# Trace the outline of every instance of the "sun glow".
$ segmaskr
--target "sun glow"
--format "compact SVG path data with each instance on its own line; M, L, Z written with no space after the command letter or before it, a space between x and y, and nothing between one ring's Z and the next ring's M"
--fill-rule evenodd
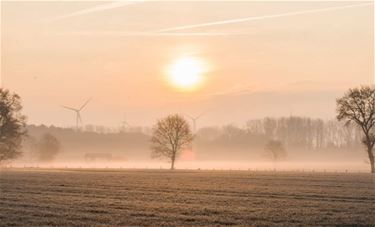
M180 89L187 90L192 90L198 88L202 83L204 79L204 75L207 70L207 67L205 63L202 59L194 57L183 57L178 59L169 66L167 72L168 80L171 84L171 85Z

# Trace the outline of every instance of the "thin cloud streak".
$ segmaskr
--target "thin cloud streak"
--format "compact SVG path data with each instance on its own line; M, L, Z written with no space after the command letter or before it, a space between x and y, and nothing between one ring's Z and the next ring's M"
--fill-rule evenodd
M316 91L320 92L339 91L344 91L348 87L350 83L344 82L339 83L335 82L329 82L313 80L297 80L289 82L286 83L282 82L271 84L256 84L252 83L246 84L239 84L234 86L229 89L217 92L205 94L206 98L219 97L230 96L245 95L257 93L268 92L312 92Z
M89 8L85 9L62 16L56 18L52 21L57 21L68 18L78 16L101 11L127 6L141 3L147 1L145 0L133 0L129 1L122 1L112 2L107 4L103 4Z
M185 33L177 32L172 32L168 33L168 32L163 33L159 32L155 33L149 32L126 32L115 31L111 32L79 32L61 33L57 35L70 35L91 36L112 36L119 37L136 36L157 37L161 37L166 36L164 37L177 36L223 36L242 35L247 35L247 33L243 33L221 32L189 32Z
M344 9L364 6L373 5L373 3L362 3L364 4L360 4L341 6L332 7L317 9L300 11L284 13L280 14L269 15L250 17L234 19L204 23L174 27L170 28L163 29L156 31L161 33L166 32L170 32L183 30L197 28L207 27L221 25L231 24L236 23L240 23L259 20L289 16L299 15L306 14L322 12L327 11L339 10Z

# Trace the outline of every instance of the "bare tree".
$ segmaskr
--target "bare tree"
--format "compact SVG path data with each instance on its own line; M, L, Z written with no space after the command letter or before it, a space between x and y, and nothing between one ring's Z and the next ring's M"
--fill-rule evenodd
M275 163L278 161L280 161L286 158L287 154L285 149L283 145L280 141L276 140L270 140L265 146L265 155L268 157Z
M154 126L151 140L152 146L151 145L152 153L153 157L160 157L169 159L171 162L171 168L173 171L175 162L182 150L191 146L192 141L193 137L190 127L186 120L181 116L177 114L166 117L158 121L156 125Z
M37 152L38 159L45 162L48 161L52 161L56 156L59 152L61 147L59 140L56 137L49 133L47 133L43 135L39 142Z
M375 88L368 86L363 86L359 88L350 89L342 98L337 99L337 120L345 120L347 124L353 122L359 126L364 134L363 142L366 146L369 159L371 167L371 173L375 173L373 148L375 144L375 135L374 131L375 119Z
M26 134L26 120L25 116L21 114L22 107L21 105L20 98L17 94L11 93L7 89L0 88L0 163L9 160L13 159L17 157L21 154L21 146L23 138Z
M263 125L265 134L269 139L273 139L276 127L277 127L277 122L276 120L272 118L266 117L263 121Z

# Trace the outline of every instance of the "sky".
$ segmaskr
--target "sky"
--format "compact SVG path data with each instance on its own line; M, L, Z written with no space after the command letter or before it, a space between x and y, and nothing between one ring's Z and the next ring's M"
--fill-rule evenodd
M351 87L374 83L374 6L371 1L332 2L324 1L303 2L291 1L268 2L246 1L237 2L227 1L131 1L114 2L106 1L1 1L1 72L2 86L16 92L22 97L25 112L29 123L69 127L75 124L75 116L73 112L62 108L61 105L77 108L88 99L93 98L82 112L83 123L118 127L125 119L130 125L151 126L157 119L172 113L179 113L193 116L205 113L198 123L200 127L212 125L236 124L241 125L250 119L296 115L328 119L335 117L335 99ZM172 85L168 79L168 68L182 58L200 59L207 66L201 76L203 81L193 89L184 90Z

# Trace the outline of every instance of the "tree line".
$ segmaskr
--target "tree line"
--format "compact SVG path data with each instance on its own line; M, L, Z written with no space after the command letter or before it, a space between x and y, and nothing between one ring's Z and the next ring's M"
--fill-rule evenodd
M254 120L248 121L244 130L247 133L254 135L261 135L270 140L279 140L288 148L293 149L316 150L324 150L347 149L358 148L361 144L361 137L362 139L361 131L353 124L348 124L346 125L336 120L329 120L325 121L321 119L314 119L306 117L302 117L290 116L291 117L273 118L265 118L261 120Z
M153 156L167 158L171 163L171 169L174 169L175 162L183 150L191 148L193 143L202 145L239 147L244 146L261 146L275 159L285 156L287 149L298 149L312 151L317 150L350 149L359 147L361 143L365 145L371 167L371 172L375 173L373 148L375 144L375 87L364 86L359 88L351 89L342 97L337 100L337 121L324 121L320 119L315 119L291 116L282 118L265 118L261 120L254 120L248 121L245 127L238 127L231 125L220 128L203 128L194 135L188 122L183 116L176 114L168 116L157 121L151 131L150 145ZM22 142L26 136L26 117L21 113L22 107L19 96L4 89L0 89L0 163L18 157L21 153ZM60 142L52 135L47 134L40 138L38 148L39 152L56 154L60 149Z

